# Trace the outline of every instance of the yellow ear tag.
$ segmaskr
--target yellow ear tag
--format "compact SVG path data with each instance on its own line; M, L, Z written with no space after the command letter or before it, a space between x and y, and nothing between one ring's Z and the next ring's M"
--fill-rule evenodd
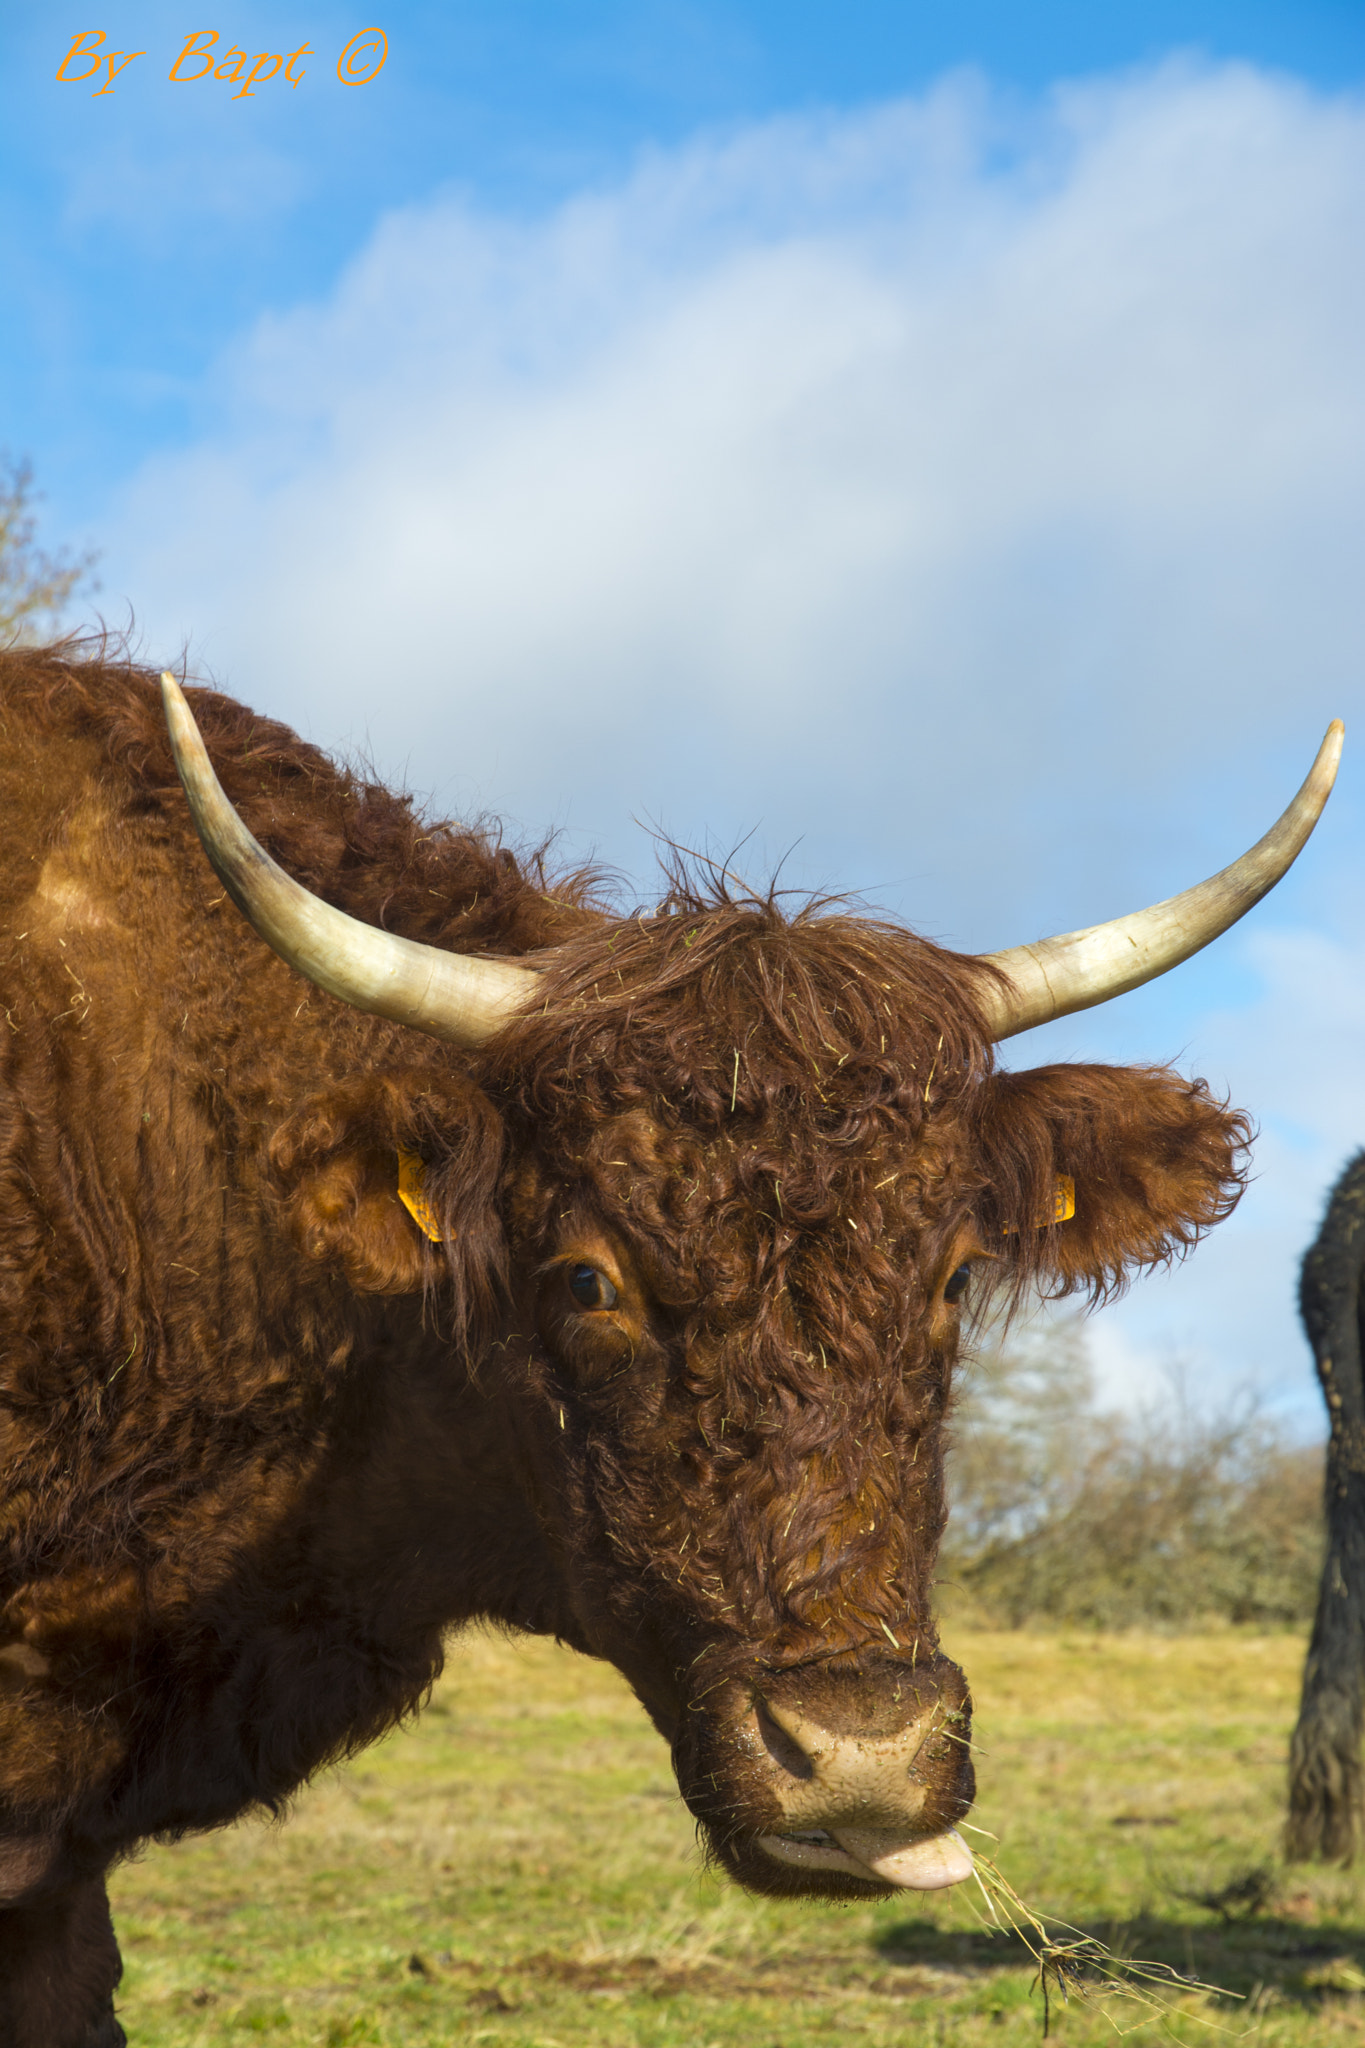
M426 1236L433 1242L445 1242L444 1234L438 1225L435 1213L424 1192L426 1163L418 1153L399 1147L397 1151L398 1163L397 1193L399 1198Z
M1075 1183L1072 1177L1058 1174L1055 1184L1052 1213L1039 1218L1033 1227L1043 1228L1051 1224L1059 1224L1071 1219L1075 1213ZM1003 1228L1005 1234L1011 1234L1016 1226L1007 1223Z

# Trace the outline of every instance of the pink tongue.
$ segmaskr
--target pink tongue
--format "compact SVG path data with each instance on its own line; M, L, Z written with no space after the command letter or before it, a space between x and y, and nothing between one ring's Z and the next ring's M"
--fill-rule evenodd
M841 1847L882 1881L902 1888L927 1891L944 1888L962 1881L973 1873L971 1852L956 1831L906 1844L902 1836L887 1830L838 1827L831 1830Z

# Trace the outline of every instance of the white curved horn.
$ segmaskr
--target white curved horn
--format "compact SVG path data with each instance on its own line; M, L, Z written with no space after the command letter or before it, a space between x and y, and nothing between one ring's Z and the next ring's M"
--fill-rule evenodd
M1203 948L1243 916L1281 879L1308 839L1333 787L1345 732L1341 720L1332 721L1306 780L1277 823L1241 858L1217 874L1174 897L1111 922L981 957L1006 973L1010 988L984 990L983 1001L997 1040L1118 996L1168 971Z
M195 823L212 866L235 903L265 942L309 980L349 1005L465 1047L477 1047L537 996L541 977L533 970L476 956L460 955L378 930L325 903L291 878L263 849L233 809L218 780L182 691L172 675L162 672L162 695L174 754Z

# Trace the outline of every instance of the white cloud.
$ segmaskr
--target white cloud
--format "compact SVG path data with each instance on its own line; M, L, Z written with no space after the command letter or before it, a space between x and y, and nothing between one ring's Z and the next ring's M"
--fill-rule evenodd
M1365 109L1250 70L1175 68L1062 90L1040 107L1005 106L969 78L879 111L775 121L647 158L620 187L585 193L539 221L498 220L448 196L386 219L325 301L259 322L214 372L219 425L197 446L150 460L123 500L116 572L159 650L186 634L229 687L333 743L358 742L457 809L492 804L533 830L564 821L641 875L650 858L631 815L727 846L755 824L758 868L798 841L791 879L869 887L921 928L979 947L1089 921L1181 885L1240 850L1288 796L1329 716L1358 706L1365 639L1365 272ZM1178 1049L1232 1072L1269 1134L1246 1215L1123 1327L1129 1345L1189 1344L1231 1372L1282 1292L1322 1179L1365 1128L1353 1061L1360 971L1332 958L1319 911L1361 840L1348 788L1277 914L1297 931L1222 954L1124 1013L1164 1034L1124 1056ZM1065 1027L1078 1053L1116 1043L1128 1027L1109 1018ZM1230 1009L1226 976L1263 976L1264 993Z

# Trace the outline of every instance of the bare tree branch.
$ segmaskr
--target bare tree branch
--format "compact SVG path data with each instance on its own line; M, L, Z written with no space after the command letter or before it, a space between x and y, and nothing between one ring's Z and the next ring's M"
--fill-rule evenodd
M64 549L52 555L35 545L36 519L32 508L36 500L31 464L0 451L0 642L41 637L42 627L55 632L66 605L79 587L98 588L91 578L96 556L92 551L76 557Z

